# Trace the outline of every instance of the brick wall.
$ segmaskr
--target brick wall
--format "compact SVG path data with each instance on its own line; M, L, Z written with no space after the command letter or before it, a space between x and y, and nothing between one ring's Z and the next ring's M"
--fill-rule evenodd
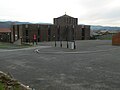
M120 45L120 33L118 33L112 37L112 45Z
M74 25L74 28L73 25L62 26L58 25L50 25L34 24L29 24L27 25L25 24L21 25L14 25L12 30L12 34L11 37L13 42L21 38L23 39L23 42L33 42L33 36L35 33L37 37L37 41L39 42L44 41L51 41L58 40L56 41L63 40L61 41L65 40L69 40L70 41L74 39L77 40L82 40L80 39L87 40L90 38L90 26L86 26L85 24L83 28L83 25L78 25ZM84 34L83 32L84 29ZM19 34L18 32L19 30Z

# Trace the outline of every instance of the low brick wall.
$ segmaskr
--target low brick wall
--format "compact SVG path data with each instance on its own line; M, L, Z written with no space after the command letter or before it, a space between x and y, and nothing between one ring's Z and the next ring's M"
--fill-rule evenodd
M112 37L112 45L120 45L120 33L118 33Z

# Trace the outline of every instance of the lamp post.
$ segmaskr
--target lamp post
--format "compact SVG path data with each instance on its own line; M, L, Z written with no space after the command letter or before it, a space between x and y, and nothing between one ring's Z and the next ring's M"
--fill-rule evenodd
M74 42L74 49L76 49L75 39Z
M74 49L76 49L75 38L76 31L75 33L74 29L75 28L73 24L73 39L74 45Z
M67 48L69 48L68 41L68 27L66 25L65 29L66 27L66 38L67 44Z
M22 46L22 36L20 36L20 42Z
M60 26L58 24L57 29L57 39L60 43L60 47L62 47L62 38L60 30Z
M53 36L55 40L55 48L56 46L56 36L55 35Z
M67 40L67 48L69 48L68 41L68 37Z
M60 40L60 47L62 47L62 40Z
M60 35L60 47L62 47L62 37Z

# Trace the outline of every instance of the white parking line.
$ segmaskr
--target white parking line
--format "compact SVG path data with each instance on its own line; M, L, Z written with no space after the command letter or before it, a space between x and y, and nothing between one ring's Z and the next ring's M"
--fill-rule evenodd
M90 51L81 51L69 52L70 51L66 52L62 51L54 52L46 52L42 51L42 52L38 49L37 49L34 51L40 54L82 54L93 53L104 52L108 52L108 51L120 49L120 48L111 48L113 49L102 50Z
M16 51L29 50L38 48L41 49L46 48L50 48L52 46L39 46L37 47L25 48L20 49L16 49L8 50L0 49L0 52L7 52Z

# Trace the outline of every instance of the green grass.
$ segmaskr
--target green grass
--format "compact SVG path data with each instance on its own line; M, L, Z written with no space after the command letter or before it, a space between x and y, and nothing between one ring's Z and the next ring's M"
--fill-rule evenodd
M25 48L32 47L32 45L27 44L19 45L15 45L11 43L8 43L0 42L0 49L16 49Z
M16 86L15 85L14 90L20 90L19 87L20 86Z
M1 49L8 48L12 45L11 44L5 43L0 43L0 47Z
M101 40L112 40L112 38L101 38Z
M19 81L14 79L10 76L4 73L0 73L0 90L9 90L7 89L12 90L22 90L22 89L21 85Z
M0 90L5 90L5 85L4 84L0 82ZM20 89L19 85L17 85L13 87L12 85L13 89L11 90L20 90Z
M6 90L4 88L4 84L0 82L0 90Z

